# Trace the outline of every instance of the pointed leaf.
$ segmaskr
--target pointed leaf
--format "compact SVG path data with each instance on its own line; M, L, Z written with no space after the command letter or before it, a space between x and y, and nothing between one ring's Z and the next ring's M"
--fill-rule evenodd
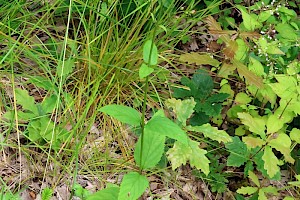
M36 105L35 104L34 98L28 94L27 90L23 90L18 88L16 90L15 88L16 99L17 103L21 105L25 111L26 110L31 111L33 113L37 115L39 115L39 113Z
M210 173L209 166L210 161L208 159L205 155L207 152L207 151L200 148L199 147L199 143L194 141L190 140L189 144L189 148L193 151L192 152L189 158L190 162L190 164L193 168L194 165L197 169L202 171L206 176Z
M149 188L149 183L146 177L136 172L130 172L124 176L120 186L120 190L118 198L118 200L135 200L139 198L145 191L148 186Z
M239 113L237 114L238 116L241 120L244 125L248 126L250 131L254 133L258 134L262 137L260 138L265 138L265 121L261 118L256 118L252 117L249 113L245 113L245 112L243 113Z
M280 170L279 166L278 166L280 163L278 159L273 152L270 146L266 146L264 152L263 157L262 155L262 159L264 162L264 170L265 168L267 172L270 177L271 178L275 176Z
M52 113L55 108L58 99L56 95L52 95L52 96L45 98L43 102L41 103L42 109L44 113Z
M248 14L248 13L245 7L244 7L240 5L235 6L241 11L243 20L243 23L246 29L250 31L254 31L257 28L261 27L262 25L258 20L258 16L254 14Z
M100 108L99 112L100 111L115 118L121 122L129 124L135 126L139 126L141 122L141 114L136 110L130 107L121 105L117 105L113 104L115 105L108 105L101 108Z
M182 123L183 126L186 126L186 120L190 118L194 111L194 106L195 108L196 103L193 98L184 100L183 101L179 99L177 100L174 98L167 100L166 104L168 108L172 108L176 115L178 120Z
M210 139L218 141L219 143L224 142L224 143L231 142L232 140L231 136L230 136L223 130L219 130L215 127L213 127L208 123L200 126L186 126L187 130L196 132L200 132L203 133L204 136L210 138Z
M140 137L135 147L134 156L136 164L142 169L150 169L156 166L159 162L163 154L164 150L164 148L165 136L161 134L154 132L151 130L145 128L144 132L143 141L143 147L141 148L141 142L142 137Z
M268 199L263 190L261 189L260 188L258 195L258 200L268 200Z
M149 40L145 42L143 49L143 58L145 62L146 63L151 66L152 65L157 65L158 59L158 51L156 46L153 42L152 40Z
M188 140L187 134L176 124L172 121L164 116L154 116L145 126L145 130L151 131L152 132L158 135L166 136L173 139L177 140L185 144L187 144Z
M260 189L263 190L265 193L269 193L274 195L278 195L278 193L277 188L276 188L272 186L267 186L269 187L264 187Z
M257 187L260 187L260 183L258 178L252 171L248 171L248 175L249 177Z
M278 151L282 153L283 154L286 161L292 163L292 164L294 163L294 159L292 158L290 154L291 150L291 141L289 136L283 133L282 133L278 135L276 139L272 139L269 143L270 146L274 148Z

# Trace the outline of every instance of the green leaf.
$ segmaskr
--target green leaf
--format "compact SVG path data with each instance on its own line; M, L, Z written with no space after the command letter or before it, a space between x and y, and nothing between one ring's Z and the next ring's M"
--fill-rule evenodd
M285 75L276 75L275 78L277 79L278 83L273 83L269 84L269 85L276 94L280 97L284 99L288 99L295 98L297 95L297 81L294 77Z
M251 102L252 101L252 97L251 99L246 93L243 93L241 92L237 94L235 98L235 102L238 104L242 104L245 105Z
M114 105L108 105L101 108L100 108L99 112L100 111L115 118L121 122L129 124L135 126L139 126L141 122L141 114L136 110L130 107L121 105L117 105L113 104Z
M249 147L251 148L262 147L265 143L265 141L261 140L263 139L253 137L251 136L246 136L242 138L243 142Z
M249 177L257 187L260 187L260 183L258 178L252 171L248 171L248 175Z
M52 113L56 106L58 99L56 95L52 95L49 97L45 98L43 102L41 104L42 109L44 113Z
M258 191L258 188L256 187L241 187L241 188L236 191L236 192L240 194L247 195L248 194L249 195L253 194Z
M291 132L290 133L290 138L295 141L299 144L300 144L300 130L296 128L293 128Z
M281 116L276 117L278 116L275 115L271 115L268 117L267 124L267 134L269 134L274 133L278 131L282 128L284 124L282 120L278 118Z
M152 65L157 65L158 61L158 51L156 46L153 42L152 40L147 40L144 45L143 50L143 56L144 62L151 66Z
M229 150L230 154L227 160L227 166L234 166L239 167L249 160L248 159L249 154L250 154L248 150L247 151L247 146L236 136L232 138L232 142L227 143L226 142L225 147Z
M94 193L92 195L88 196L86 200L100 200L98 199L105 200L118 200L118 197L120 189L119 187L109 187Z
M195 166L197 169L202 171L206 176L208 175L210 171L209 166L210 161L208 159L205 155L207 152L207 151L200 148L199 147L199 143L191 140L189 142L189 148L191 148L192 152L189 158L190 162L190 164L193 168Z
M48 189L47 187L43 189L42 192L41 196L42 200L50 200L53 194L53 190L49 188Z
M141 149L141 147L142 137L139 138L137 143L136 144L134 154L135 161L138 166L142 169L150 169L156 166L159 162L163 154L164 150L164 148L165 136L161 134L155 132L150 129L145 128L144 132L143 141L143 145Z
M155 70L147 65L148 64L143 63L140 68L139 71L139 75L140 79L142 79L150 75L150 74Z
M278 193L277 188L276 188L272 186L267 186L269 187L264 187L260 189L263 190L265 193L269 193L274 195L278 195Z
M237 114L238 116L241 120L244 125L248 126L250 131L259 135L264 139L265 137L265 121L261 118L256 118L252 117L249 113L242 112L244 113L239 113Z
M258 20L258 16L254 14L248 14L248 13L245 7L244 7L240 5L235 6L241 11L243 20L243 23L246 29L250 31L254 31L257 28L261 27L262 25Z
M249 60L250 62L248 66L249 70L256 74L258 76L263 76L265 75L264 68L260 61L259 61L252 57L250 57Z
M270 146L266 146L264 152L263 157L262 155L262 159L264 162L264 170L265 168L267 172L270 177L271 178L275 176L280 170L279 166L278 166L280 163L278 159L273 152Z
M147 187L149 187L149 183L146 177L136 172L130 172L124 176L120 186L119 197L118 195L118 200L135 200L137 199L143 194Z
M245 59L248 55L249 48L245 42L243 41L245 40L240 39L236 39L236 41L238 45L238 49L235 54L234 59L240 61ZM233 64L234 68L236 68L235 64L234 66Z
M64 61L60 60L59 61L57 67L57 76L59 77L63 77L69 74L73 71L74 63L74 59L70 58Z
M157 135L167 136L168 137L179 141L185 144L187 144L188 140L187 134L176 124L172 121L164 116L153 116L151 120L145 125L145 130L151 131Z
M296 41L298 38L298 36L296 30L290 25L286 23L280 23L275 26L275 29L278 33L279 31L280 36L284 38Z
M24 90L17 88L16 90L15 88L16 99L17 103L21 105L25 111L26 110L31 111L33 113L38 116L39 114L37 107L35 104L34 98L31 96L29 96L28 92L25 90Z
M258 200L268 200L268 199L263 190L261 189L260 188L258 195Z
M186 120L190 118L194 111L194 106L195 108L196 103L193 98L184 100L180 100L180 99L177 100L174 98L167 100L166 104L168 108L172 108L177 117L177 119L181 122L183 126L186 126Z
M209 169L209 165L210 161L208 159L205 155L208 151L199 148L199 143L191 140L189 140L189 144L187 145L179 142L175 142L173 148L169 149L167 153L168 157L169 161L170 160L172 165L172 169L174 170L180 166L185 165L188 160L190 160L190 164L193 168L194 166L199 170L201 170L204 174L208 175L210 171Z
M194 52L190 53L186 53L181 55L180 56L179 60L183 62L188 62L190 64L196 63L196 65L210 65L216 67L220 65L220 62L212 57L210 54L206 53L207 54L202 54Z
M293 164L295 160L292 158L290 154L291 150L291 140L289 136L283 133L279 134L278 134L277 138L271 140L269 143L270 146L283 154L286 161L291 163Z
M230 136L223 130L219 130L215 127L212 127L209 123L198 126L186 126L187 130L196 132L200 132L203 133L204 136L210 138L210 139L218 141L219 143L224 142L224 143L231 142L232 140L231 136Z

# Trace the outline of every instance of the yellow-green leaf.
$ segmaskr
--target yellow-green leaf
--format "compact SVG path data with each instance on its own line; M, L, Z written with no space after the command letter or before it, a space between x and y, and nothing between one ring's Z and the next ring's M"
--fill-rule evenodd
M244 125L248 126L250 131L257 134L261 136L261 138L265 138L265 121L261 118L256 118L252 117L249 113L245 113L239 113L237 114L238 116L241 120Z
M293 128L291 132L290 133L290 138L295 141L299 144L300 144L300 130L296 128Z
M255 193L256 191L257 193L258 188L256 187L252 187L246 186L248 187L242 187L236 191L237 193L245 195L247 194L250 195Z
M192 152L189 158L190 160L190 164L192 167L196 167L197 169L202 171L205 175L208 175L210 171L209 169L209 165L210 161L208 159L205 155L207 152L207 151L202 149L199 147L199 143L191 140L190 139L189 146L191 148Z
M235 98L235 102L238 104L245 104L243 105L250 103L252 99L245 93L241 92L237 94Z
M262 139L253 137L251 136L246 136L242 138L243 142L247 145L247 147L253 148L258 147L262 147L265 143Z
M292 158L290 154L291 150L291 141L289 136L283 133L280 134L279 133L276 139L272 139L269 143L270 146L274 148L278 151L279 151L283 154L286 161L292 163L292 164L294 163L294 159Z
M194 106L195 108L196 103L193 98L189 99L183 100L173 98L167 100L166 104L168 108L172 108L176 115L178 120L182 123L183 126L186 126L186 120L190 118L194 111Z
M278 159L273 152L271 147L270 146L266 146L264 152L263 157L262 155L262 159L264 162L264 169L266 169L268 175L272 178L279 172L280 172L280 169L278 165L280 164L279 160Z
M254 182L256 186L260 187L260 183L258 178L252 171L248 171L248 177Z
M274 133L278 131L282 128L284 124L282 120L279 119L279 116L275 115L271 115L268 117L267 124L267 134L269 134Z
M219 130L215 127L213 127L208 123L200 126L188 126L186 127L188 131L200 132L203 133L204 136L210 138L210 139L218 141L219 143L224 142L224 143L231 142L232 140L231 136L230 136L223 130Z

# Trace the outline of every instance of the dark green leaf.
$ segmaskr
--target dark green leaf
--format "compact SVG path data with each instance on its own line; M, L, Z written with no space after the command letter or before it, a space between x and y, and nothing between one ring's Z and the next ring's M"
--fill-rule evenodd
M247 150L247 146L237 137L233 137L232 140L234 141L227 143L225 143L225 147L229 150L230 154L227 160L227 164L228 166L232 166L239 167L249 160L249 151Z

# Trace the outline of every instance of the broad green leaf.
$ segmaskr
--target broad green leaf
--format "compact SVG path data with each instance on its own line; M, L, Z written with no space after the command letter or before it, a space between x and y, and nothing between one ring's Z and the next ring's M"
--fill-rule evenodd
M58 63L57 68L57 76L59 77L63 77L69 74L73 71L74 63L74 59L70 58L64 61L60 60Z
M166 104L168 108L172 108L176 115L178 120L182 123L183 126L186 126L186 120L190 118L194 111L194 106L195 108L196 103L193 98L184 100L180 100L180 99L177 100L174 98L167 100Z
M287 39L294 40L296 41L298 38L297 31L290 25L286 23L280 23L275 26L275 29L278 33L279 31L280 36Z
M269 85L278 96L284 99L288 99L295 98L297 95L297 81L294 77L285 75L276 75L275 78L277 79L278 83L273 83L269 84Z
M257 134L261 136L262 139L266 138L265 137L265 121L261 118L256 118L252 117L249 113L242 112L244 113L239 113L237 114L238 116L241 120L244 125L248 126L250 131Z
M267 134L269 134L274 133L278 131L283 127L284 123L281 119L278 118L281 116L271 115L268 117L267 124Z
M149 130L148 131L156 134L157 135L167 136L168 137L179 141L185 144L187 144L188 140L187 134L176 124L165 116L153 116L151 120L145 125L145 130Z
M264 176L271 180L281 180L281 174L279 170L274 177L270 177L268 174L267 170L264 167L265 163L262 158L263 154L264 156L264 151L261 151L259 147L258 147L254 149L252 149L251 154L254 155L254 161L256 165L256 169L258 169L263 175Z
M260 183L258 178L252 171L248 171L248 176L253 182L253 184L254 182L256 186L259 187L260 187Z
M212 127L209 123L198 126L188 126L185 128L189 131L199 132L203 133L204 136L210 138L210 139L218 141L219 143L224 142L224 143L231 142L232 140L231 136L230 136L223 130L219 130L215 127Z
M153 42L152 40L147 40L144 45L143 50L143 56L144 62L151 66L152 65L157 65L158 61L158 51L156 46Z
M290 138L295 141L299 144L300 144L300 130L296 128L293 128L291 132L290 133Z
M295 61L291 63L287 66L287 74L291 75L295 75L300 73L300 63L299 61Z
M43 113L52 113L55 108L56 104L57 106L57 101L58 99L56 95L52 95L49 97L45 98L43 102L41 104L41 108L42 106Z
M232 142L226 143L225 146L228 150L230 153L230 154L227 160L227 166L234 166L239 167L248 161L249 152L246 145L237 137L233 137L232 140Z
M252 57L250 57L249 60L250 62L248 66L249 70L256 74L258 76L263 76L265 75L264 68L260 61L259 61Z
M251 99L246 93L241 92L237 94L235 98L235 102L238 104L242 104L245 105L251 102L252 101L252 97Z
M258 40L258 46L259 44L261 51L262 49L262 53L273 54L279 54L284 55L284 52L283 52L277 47L279 42L275 41L268 43L267 39L263 37L260 37Z
M190 64L196 63L196 65L210 65L216 67L220 65L220 62L212 57L211 55L207 54L202 54L194 52L190 53L186 53L181 55L180 56L179 60L183 62L188 62Z
M236 192L240 194L247 195L248 194L249 195L253 194L258 191L258 188L256 187L252 187L246 186L248 187L242 187L236 191Z
M265 10L267 11L263 11L259 13L258 20L260 22L265 22L271 15L272 17L272 11L270 10Z
M254 14L248 14L248 13L245 7L244 7L240 5L235 6L241 11L243 20L243 23L246 29L250 31L254 31L257 28L261 27L262 25L258 20L258 16Z
M262 147L265 143L265 141L261 140L263 139L253 137L251 136L246 136L242 138L243 141L248 147L253 148L258 147Z
M130 172L124 176L120 186L119 197L118 195L118 200L135 200L139 198L145 191L148 186L149 188L149 183L146 177L136 172Z
M245 59L248 55L249 48L245 42L243 42L245 41L241 39L237 39L236 41L238 45L238 50L236 52L234 59L240 61ZM234 67L236 68L235 64Z
M24 90L17 88L16 90L15 88L16 99L17 103L21 105L22 106L24 110L26 110L30 111L38 116L39 114L37 107L35 104L34 98L28 94L29 93L25 90Z
M267 172L270 177L271 178L275 176L280 170L279 166L278 166L280 163L278 159L273 152L271 147L270 146L266 146L264 152L263 157L262 155L262 159L264 162L264 170L265 168Z
M263 79L259 76L258 76L252 72L242 63L234 59L233 64L236 65L237 69L238 72L240 77L244 77L245 78L247 83L251 85L252 84L253 84L259 88L263 88Z
M164 148L165 136L161 134L157 133L145 128L144 132L143 141L143 146L141 149L142 136L140 136L137 143L136 144L134 154L135 161L138 166L142 169L150 169L156 166L159 162L163 154L164 150Z
M100 200L98 199L105 200L118 200L118 197L120 189L119 187L108 187L110 188L106 188L92 194L93 195L88 196L86 200Z
M270 146L283 154L286 161L292 163L292 164L294 163L294 159L292 158L290 154L291 150L291 140L289 136L283 133L279 134L278 134L277 138L271 140L269 143Z
M195 167L199 170L201 170L204 174L208 175L210 171L209 170L209 165L210 161L208 159L205 155L208 151L199 148L199 143L191 140L189 140L189 145L183 144L177 141L172 148L167 151L168 158L171 162L172 166L173 171L174 170L180 166L186 164L189 159L190 162L190 166Z
M130 107L121 105L117 105L113 104L114 105L108 105L101 108L100 108L99 112L100 111L115 118L121 122L129 124L135 126L139 126L141 122L141 114L136 110Z
M143 63L140 68L139 71L139 75L140 79L142 79L150 75L150 74L155 70L147 65L148 64Z

